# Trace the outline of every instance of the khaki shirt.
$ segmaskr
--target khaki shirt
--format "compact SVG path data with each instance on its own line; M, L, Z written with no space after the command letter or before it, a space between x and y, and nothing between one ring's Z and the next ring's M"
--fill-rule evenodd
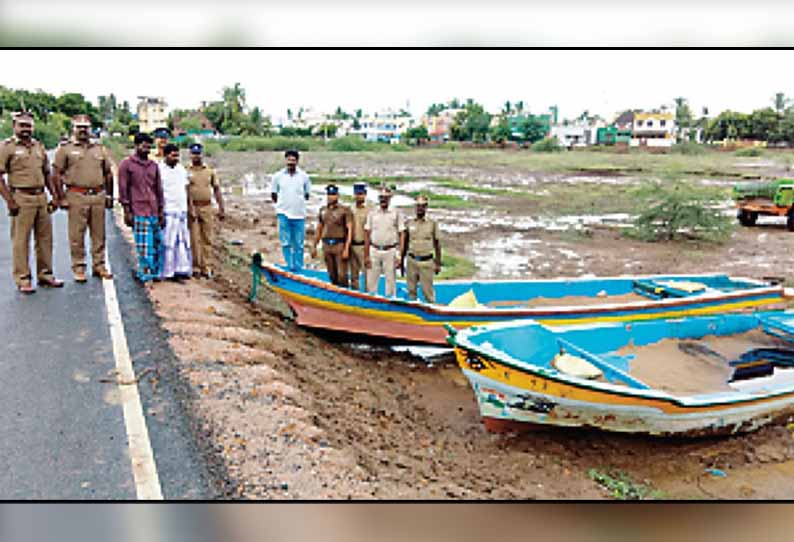
M347 229L352 227L352 214L350 208L343 205L338 204L333 208L324 205L319 212L319 221L323 226L323 239L345 239L347 235Z
M30 146L25 145L15 137L11 137L0 144L0 177L4 172L8 177L8 185L13 188L43 188L45 184L45 171L49 172L49 163L44 146L38 141L32 138Z
M372 208L371 206L365 203L360 209L357 205L352 207L353 221L353 229L352 240L353 242L362 243L365 241L365 226L367 221L367 217Z
M437 223L431 219L425 218L421 220L415 218L408 221L407 227L408 235L408 253L417 256L421 256L434 255L434 242L439 239L439 235Z
M191 165L187 167L189 183L189 195L193 201L198 201L202 202L211 201L213 193L213 189L219 187L219 182L215 170L204 164L200 166L195 166Z
M399 243L399 233L405 231L405 223L403 214L395 209L388 209L384 211L379 206L369 211L365 225L365 230L369 231L371 244L375 245L386 246Z
M104 186L105 175L111 173L111 160L104 146L100 144L90 143L83 145L75 141L71 141L58 147L54 159L54 166L61 172L65 172L63 179L66 185L71 185L88 188L96 188Z

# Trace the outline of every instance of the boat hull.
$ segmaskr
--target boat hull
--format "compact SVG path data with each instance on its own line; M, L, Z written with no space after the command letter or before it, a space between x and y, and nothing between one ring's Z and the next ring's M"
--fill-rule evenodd
M623 304L570 307L549 307L518 310L491 309L479 310L454 310L447 307L378 296L336 287L322 282L290 273L268 265L263 265L263 273L270 287L286 301L294 312L299 325L311 328L331 330L359 336L420 344L447 345L445 323L459 329L514 320L532 320L551 326L587 323L633 321L701 315L746 310L781 302L783 298L783 289L779 287L768 287L737 291L718 295L661 300L652 300Z
M455 349L456 361L473 389L484 424L489 431L496 432L531 430L541 426L592 428L615 432L684 437L731 434L748 432L794 413L794 384L791 380L775 389L749 393L733 392L695 397L679 397L659 390L634 388L567 377L559 372L534 365L531 359L519 361L502 352L489 354L468 345L468 340L455 333L449 337ZM754 317L734 315L737 319ZM477 330L485 334L487 330Z

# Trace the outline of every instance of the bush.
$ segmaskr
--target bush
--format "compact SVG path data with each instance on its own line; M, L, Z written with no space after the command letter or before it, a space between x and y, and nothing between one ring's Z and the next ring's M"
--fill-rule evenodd
M749 147L737 150L734 153L735 156L744 157L761 157L764 153L763 149L756 147Z
M721 212L720 207L726 197L722 191L709 188L698 188L679 182L675 182L669 185L661 183L651 183L637 190L635 194L644 209L637 217L631 229L626 232L627 235L644 241L668 241L687 238L719 243L725 241L733 230L733 220Z
M309 138L292 138L277 136L273 137L241 137L229 139L222 145L226 150L233 151L284 151L290 149L295 149L301 151L306 151L313 150L321 144Z
M109 151L116 162L122 160L128 153L128 142L126 139L122 138L107 137L102 139L102 143Z
M535 152L560 152L564 149L559 143L556 137L549 137L532 144L531 149Z
M700 144L693 142L684 142L675 144L671 148L671 152L673 153L685 155L701 155L706 152L705 148Z
M376 150L376 148L381 146L384 144L367 141L357 136L345 136L331 140L327 144L328 150L340 152L358 152Z
M219 142L212 140L206 140L202 142L203 146L203 152L206 157L211 157L215 156L222 150L222 146Z

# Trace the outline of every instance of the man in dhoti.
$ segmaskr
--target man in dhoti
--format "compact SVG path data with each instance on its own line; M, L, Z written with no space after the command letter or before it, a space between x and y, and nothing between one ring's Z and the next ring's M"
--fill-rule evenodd
M164 201L165 226L163 234L162 249L162 260L163 264L161 278L181 280L190 277L192 273L192 258L188 220L189 211L187 190L189 182L187 170L179 162L179 148L173 144L167 144L164 148L164 160L159 164L160 176L162 180Z

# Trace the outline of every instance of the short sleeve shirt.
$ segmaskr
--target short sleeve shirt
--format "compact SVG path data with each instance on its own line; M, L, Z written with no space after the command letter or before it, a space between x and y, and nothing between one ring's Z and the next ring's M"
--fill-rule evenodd
M365 225L365 229L370 232L370 240L372 244L383 246L397 244L399 240L399 233L405 230L405 222L402 213L394 209L382 210L379 206L369 211Z
M323 237L330 239L339 239L346 238L348 225L352 225L352 221L353 217L350 208L346 206L337 204L334 208L323 206L319 212L319 221L323 226Z
M438 227L436 221L425 218L421 220L417 219L412 219L407 223L408 239L408 253L418 256L425 256L434 254L434 243L439 237Z
M187 169L189 184L189 195L195 201L203 201L201 202L211 201L213 189L219 187L219 182L215 170L209 167L205 163L200 166L196 166L190 165Z
M158 164L163 189L164 201L164 211L167 213L182 213L188 211L187 196L188 179L186 169L181 164L177 163L174 167L170 167L163 161Z
M299 167L291 176L285 168L273 175L272 180L271 193L277 194L276 213L285 215L288 219L306 219L306 197L311 191L311 184L309 176Z
M49 161L44 147L39 141L32 139L30 145L26 145L13 136L0 144L0 175L7 174L9 186L13 188L43 188L45 184L45 171L49 171Z
M90 188L96 188L104 185L105 175L111 172L111 163L110 158L104 146L94 143L83 145L76 142L68 142L57 149L54 159L54 166L60 171L64 172L64 181L68 185Z
M365 241L365 227L368 215L372 207L366 204L362 207L354 206L352 208L353 222L353 229L352 240L353 242L362 243Z

